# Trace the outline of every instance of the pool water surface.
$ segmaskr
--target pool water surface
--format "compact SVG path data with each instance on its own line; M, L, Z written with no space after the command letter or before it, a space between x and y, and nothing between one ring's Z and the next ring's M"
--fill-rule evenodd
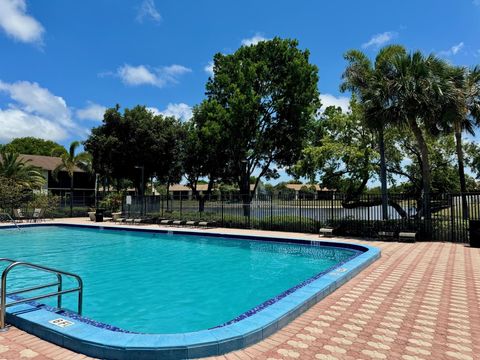
M329 246L315 246L268 241L262 241L212 236L126 231L60 226L27 227L20 231L12 229L0 230L0 257L26 261L75 273L82 277L84 284L83 315L94 320L110 324L129 331L143 333L181 333L217 327L233 320L249 310L357 256L360 252L356 250ZM16 269L9 274L9 284L15 288L31 286L52 278L30 270ZM64 307L76 310L76 294L64 295ZM41 301L50 305L55 305L55 299ZM0 264L2 270L8 264Z

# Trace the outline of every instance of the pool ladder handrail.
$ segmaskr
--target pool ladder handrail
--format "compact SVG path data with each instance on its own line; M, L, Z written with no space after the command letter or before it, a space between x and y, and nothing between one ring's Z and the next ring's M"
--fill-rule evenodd
M0 332L8 330L6 323L6 308L12 306L37 300L57 296L57 308L62 310L62 295L69 293L78 292L77 314L82 315L83 299L83 282L80 276L76 274L31 263L22 261L18 261L6 258L0 258L0 262L9 262L10 264L3 271L1 277L0 300ZM7 274L13 269L21 266L31 268L49 273L55 274L57 277L57 282L43 285L40 285L7 293ZM33 296L29 298L21 299L7 303L7 296L15 295L51 287L53 287L57 285L57 291L42 295ZM74 288L65 290L63 288L63 276L74 278L77 282L78 286Z
M6 216L14 225L18 230L22 230L21 229L17 223L15 219L13 219L11 215L7 213L0 213L0 216Z

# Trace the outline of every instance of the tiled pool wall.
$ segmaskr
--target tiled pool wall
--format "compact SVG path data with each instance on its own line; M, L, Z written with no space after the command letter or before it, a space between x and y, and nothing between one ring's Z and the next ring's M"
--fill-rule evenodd
M353 258L290 289L232 320L215 328L194 332L178 334L142 334L130 332L90 320L71 313L33 304L23 304L8 308L7 322L25 331L58 345L89 356L106 359L177 359L196 358L223 354L249 346L266 338L287 324L349 280L380 257L380 249L371 246L340 242L333 242L266 236L254 236L239 234L225 234L213 232L153 229L54 223L47 224L26 224L22 226L60 226L129 231L179 234L291 243L352 249L357 252ZM73 324L67 327L61 328L50 322L59 318L70 320Z

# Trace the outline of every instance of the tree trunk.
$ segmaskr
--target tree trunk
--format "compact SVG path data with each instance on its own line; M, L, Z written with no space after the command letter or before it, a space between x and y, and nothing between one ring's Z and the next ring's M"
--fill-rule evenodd
M422 132L415 119L410 121L411 128L416 140L420 153L422 160L422 173L423 195L423 205L424 215L427 227L426 229L428 234L430 233L431 223L430 225L431 215L431 206L430 202L431 196L431 173L429 157L428 148Z
M386 166L385 153L384 132L383 125L379 132L379 141L380 163L380 179L381 183L382 205L382 210L383 220L388 220L388 204L387 181Z
M70 178L70 217L73 217L73 202L74 186L73 173Z
M204 212L205 207L205 203L206 199L204 194L198 196L199 212L202 213Z
M199 211L200 213L204 212L205 206L206 201L210 198L214 183L212 180L209 180L209 181L206 192L201 194L199 194L197 190L196 191L197 186L195 186L195 191L196 197L198 200L199 207Z
M462 204L462 215L465 220L469 218L469 212L467 198L466 193L467 191L466 186L466 182L464 168L464 160L462 144L461 128L456 125L455 133L456 147L456 151L457 155L459 176L461 192Z

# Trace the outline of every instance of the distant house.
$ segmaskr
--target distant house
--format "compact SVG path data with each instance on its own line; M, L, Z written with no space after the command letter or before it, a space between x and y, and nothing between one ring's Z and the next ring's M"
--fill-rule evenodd
M285 184L285 188L295 191L295 200L298 200L300 198L313 198L314 200L321 199L332 199L332 190L327 188L323 188L317 184L314 185L310 184Z
M169 191L172 195L174 198L178 198L182 197L182 199L192 199L193 195L193 190L188 185L178 184L174 184L169 187ZM201 194L205 193L208 189L208 184L198 184L197 187L197 191ZM250 191L254 191L254 184L250 184ZM217 185L216 187L215 185L213 190L217 189ZM258 192L259 188L258 186L256 192Z
M21 160L28 161L29 165L35 166L41 169L46 182L41 191L44 193L50 193L61 197L63 203L69 203L70 191L70 178L66 171L60 171L58 175L58 179L55 179L52 174L54 169L61 164L61 158L57 157L34 155L20 155ZM95 177L79 168L76 168L74 174L73 180L74 188L74 205L84 205L94 201L95 193Z

